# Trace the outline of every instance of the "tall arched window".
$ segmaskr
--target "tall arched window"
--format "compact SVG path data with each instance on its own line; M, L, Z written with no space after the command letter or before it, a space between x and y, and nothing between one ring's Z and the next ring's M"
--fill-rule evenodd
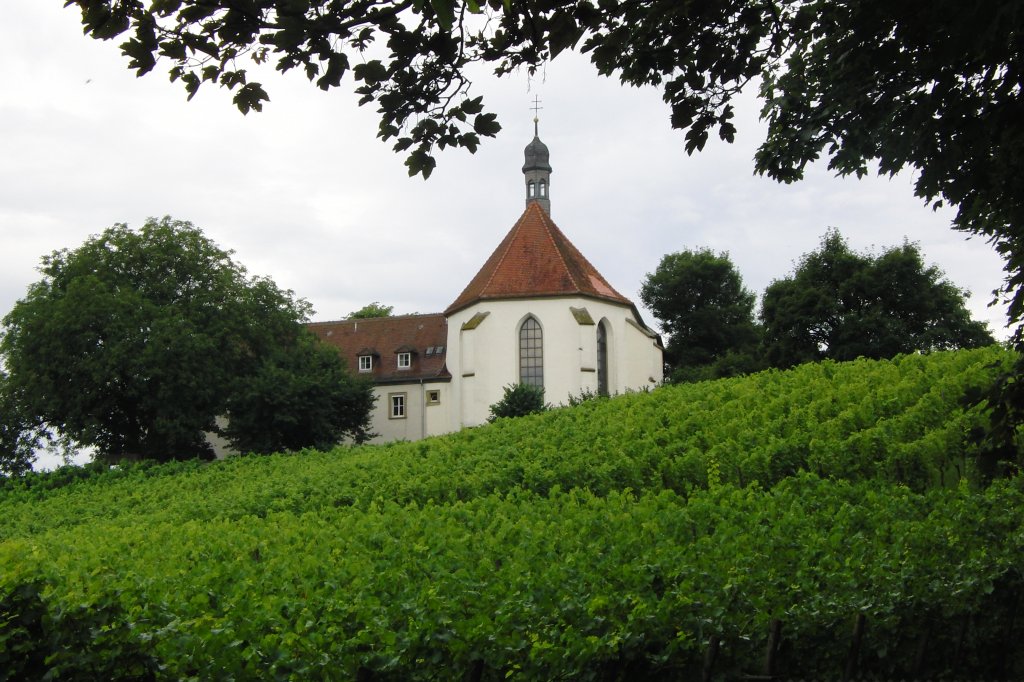
M534 198L536 195L536 184L531 180L528 184L528 198Z
M539 198L547 198L547 183L543 180L539 180Z
M519 355L520 383L527 384L543 388L543 347L542 330L536 319L530 316L521 324L519 331Z
M609 395L608 367L608 343L606 323L603 319L597 326L597 366L598 394L604 396Z

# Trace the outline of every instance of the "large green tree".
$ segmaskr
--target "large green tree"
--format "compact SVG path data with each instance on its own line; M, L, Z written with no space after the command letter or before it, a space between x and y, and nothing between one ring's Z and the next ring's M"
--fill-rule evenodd
M393 316L393 306L387 306L375 301L366 305L359 309L350 313L346 319L367 319L389 317Z
M93 447L104 460L147 458L162 460L212 455L205 433L219 431L214 419L220 415L252 425L252 413L260 404L275 403L281 408L259 433L227 432L237 447L260 451L319 445L364 435L369 416L371 387L355 380L339 381L342 361L335 352L318 350L304 325L310 306L265 278L253 277L191 224L166 218L148 221L138 232L118 224L75 249L57 251L42 259L42 277L3 320L0 351L9 376L3 382L7 410L20 433L48 433ZM307 439L273 426L293 418L307 426ZM278 387L287 398L274 403Z
M300 334L294 343L272 349L255 373L242 379L226 401L229 418L224 435L242 452L268 452L306 448L329 449L345 437L359 444L372 436L368 428L375 397L367 382L347 371L337 351L311 334Z
M709 249L686 250L664 256L655 271L646 276L640 291L640 298L661 323L661 327L668 337L666 348L666 363L672 382L726 376L759 368L758 351L760 333L754 318L755 295L743 286L742 277L726 253L715 253Z
M763 298L761 316L764 325L766 353L771 364L782 367L823 359L850 360L860 357L885 358L908 352L978 347L995 343L985 324L971 319L965 304L966 292L949 282L937 267L925 265L918 246L908 243L887 249L877 256L852 251L841 234L833 230L826 233L818 249L803 256L792 274L769 285Z
M0 475L17 475L30 470L35 458L35 451L39 444L37 440L38 433L31 429L31 424L16 410L14 397L11 393L12 388L5 372L0 368Z

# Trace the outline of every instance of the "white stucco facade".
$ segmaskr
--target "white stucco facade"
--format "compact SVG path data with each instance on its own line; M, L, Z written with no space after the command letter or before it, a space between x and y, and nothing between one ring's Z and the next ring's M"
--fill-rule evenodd
M432 435L436 435L450 431L452 400L451 382L418 381L411 383L378 385L373 388L376 399L370 430L375 435L370 442L378 443L400 440L416 440Z
M607 387L610 394L649 389L661 383L663 376L662 352L658 338L641 323L632 307L612 302L578 296L482 301L448 316L448 347L447 364L451 377L452 408L449 412L451 430L483 423L489 415L489 407L502 397L504 387L519 382L519 328L530 315L539 322L543 335L543 379L546 401L552 404L565 404L570 396L598 391L599 373L603 371L598 362L597 326L603 323L607 338Z

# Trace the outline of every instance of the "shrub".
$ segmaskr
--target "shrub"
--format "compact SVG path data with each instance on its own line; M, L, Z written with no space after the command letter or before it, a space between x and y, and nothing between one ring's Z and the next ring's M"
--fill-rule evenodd
M504 387L504 394L501 400L490 406L490 416L488 420L492 422L501 417L517 417L545 411L548 407L544 402L544 392L543 388L525 384L519 383Z

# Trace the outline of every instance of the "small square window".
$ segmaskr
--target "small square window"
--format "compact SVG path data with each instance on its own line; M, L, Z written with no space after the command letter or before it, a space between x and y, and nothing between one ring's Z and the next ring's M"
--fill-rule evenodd
M397 365L398 369L409 369L411 365L411 353L407 352L397 353Z
M426 403L429 405L440 404L440 390L430 390L426 392Z
M390 409L390 419L404 419L406 416L406 393L394 393L389 395Z
M361 355L358 359L358 367L360 372L368 372L372 371L372 356L368 355Z

